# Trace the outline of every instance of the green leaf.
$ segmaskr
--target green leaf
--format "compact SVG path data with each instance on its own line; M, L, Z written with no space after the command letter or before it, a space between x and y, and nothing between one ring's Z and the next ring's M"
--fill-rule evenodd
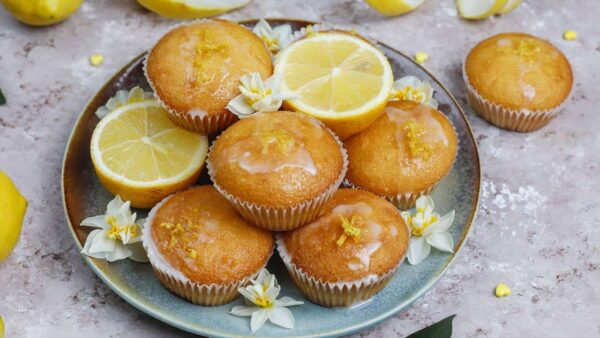
M452 334L452 321L456 315L452 315L444 319L410 335L406 338L451 338Z
M3 94L1 90L0 91L0 106L6 104L6 99Z

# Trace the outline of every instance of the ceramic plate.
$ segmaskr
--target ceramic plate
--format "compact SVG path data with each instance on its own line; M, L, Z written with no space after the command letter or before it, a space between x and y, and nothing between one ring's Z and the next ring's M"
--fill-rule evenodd
M414 266L404 263L397 271L388 286L369 301L353 308L325 308L306 301L290 279L279 257L275 253L267 268L276 274L282 285L282 294L305 301L304 305L292 308L296 321L296 328L292 330L283 329L268 323L254 336L269 337L312 337L337 336L360 331L389 317L404 309L430 289L452 262L467 238L477 207L480 188L480 165L476 143L465 115L454 98L439 81L405 55L383 44L379 44L393 66L395 78L407 75L413 75L432 83L440 110L450 118L458 134L460 145L458 157L451 172L433 192L433 199L440 214L456 209L455 223L450 230L456 244L454 255L433 250L431 255L419 265ZM250 330L248 318L237 317L227 314L233 306L241 304L242 300L218 307L208 307L196 306L179 298L164 288L154 276L150 264L142 264L127 260L111 263L84 256L86 262L104 283L130 304L153 317L186 331L207 336L253 336ZM73 129L65 153L62 175L63 201L67 220L77 246L81 249L90 229L79 225L84 218L104 213L107 204L113 197L100 183L94 172L90 156L90 139L98 120L94 112L119 90L132 88L137 85L149 89L142 70L142 62L145 55L140 55L118 72L96 94L82 112ZM270 20L272 25L290 23L296 30L310 23L290 20ZM209 183L208 176L204 173L200 183ZM137 210L143 217L147 210Z

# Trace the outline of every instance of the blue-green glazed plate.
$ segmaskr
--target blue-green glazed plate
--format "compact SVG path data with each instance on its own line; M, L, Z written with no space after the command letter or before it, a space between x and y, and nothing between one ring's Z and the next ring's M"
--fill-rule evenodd
M327 308L316 305L306 300L291 281L279 257L274 254L267 268L276 274L282 285L282 295L305 301L305 305L292 307L297 326L291 330L280 328L268 323L254 334L250 331L248 318L232 316L228 313L232 307L243 302L239 299L229 304L217 307L196 306L176 296L163 287L155 277L149 264L142 264L127 260L111 263L84 256L86 262L102 281L121 297L135 307L153 317L188 332L211 337L249 336L272 337L324 337L345 335L362 330L392 316L407 307L433 286L452 262L465 242L477 210L480 187L480 165L477 147L469 124L457 101L437 79L405 55L385 45L379 44L393 65L395 79L406 75L413 75L430 82L435 90L435 98L439 103L439 109L450 118L458 134L460 145L459 153L452 170L433 192L433 198L440 214L456 209L455 221L450 231L456 243L454 254L441 253L435 250L425 261L415 267L404 262L386 288L366 303L352 308ZM142 70L142 62L145 55L140 55L118 72L96 94L82 112L74 127L66 148L62 174L63 201L67 220L77 246L81 249L90 230L79 225L85 217L103 214L107 204L113 197L100 183L95 174L90 157L89 146L92 133L98 121L94 112L120 89L129 89L137 85L149 89ZM305 26L310 22L293 20L269 20L272 25L291 24L295 30ZM209 183L208 176L204 173L199 183ZM148 211L138 210L143 216ZM255 21L249 21L244 24L252 25Z

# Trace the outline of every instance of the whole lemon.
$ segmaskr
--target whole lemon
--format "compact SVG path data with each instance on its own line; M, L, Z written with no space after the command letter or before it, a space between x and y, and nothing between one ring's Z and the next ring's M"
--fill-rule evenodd
M44 26L54 24L63 21L79 8L83 2L83 0L0 0L0 1L13 16L24 23L35 26Z
M28 203L10 179L4 172L0 171L0 262L8 257L17 243L19 238L25 213L27 208Z

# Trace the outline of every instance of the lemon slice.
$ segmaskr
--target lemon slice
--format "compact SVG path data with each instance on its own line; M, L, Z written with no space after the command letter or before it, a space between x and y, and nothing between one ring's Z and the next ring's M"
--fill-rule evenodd
M367 4L368 4L374 9L386 16L394 16L403 14L411 11L423 4L426 0L365 0Z
M151 11L168 18L175 19L191 19L202 18L216 15L242 7L249 3L252 0L137 0L139 4Z
M84 1L82 0L29 0L25 1L21 0L0 0L0 1L11 14L17 19L26 24L34 26L44 26L58 23L66 19L78 9Z
M207 137L184 130L175 125L169 118L166 111L153 99L124 105L109 113L97 125L91 138L91 155L94 167L101 182L112 194L119 195L125 200L129 200L134 207L149 208L171 193L185 188L197 181L206 157L208 145Z
M0 170L0 261L6 259L10 254L16 245L20 235L24 217L28 204L26 200L21 194L10 178Z
M337 31L314 33L303 39L294 42L278 54L275 66L275 74L280 75L282 80L282 90L295 98L284 102L284 108L306 113L322 121L342 138L346 138L370 125L382 112L390 93L393 81L393 76L390 64L382 52L366 40L354 35Z
M498 14L503 15L508 13L517 8L522 2L522 0L508 0L504 6L498 13Z
M481 19L486 18L499 12L506 4L509 0L457 0L457 5L459 13L463 18L468 19Z

